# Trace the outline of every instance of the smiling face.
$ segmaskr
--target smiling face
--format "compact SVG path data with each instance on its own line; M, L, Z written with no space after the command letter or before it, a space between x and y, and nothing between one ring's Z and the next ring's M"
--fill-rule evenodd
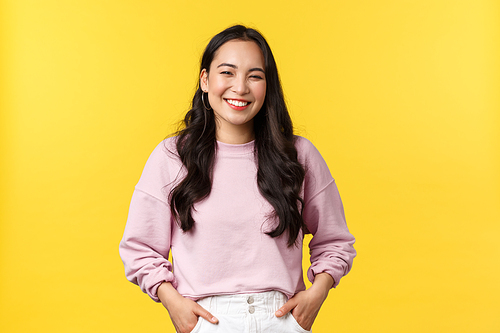
M265 61L261 50L255 42L250 41L232 40L224 44L218 49L210 66L209 73L203 68L200 78L200 85L202 90L208 93L208 100L214 112L216 120L216 134L217 140L228 143L243 143L252 140L254 135L253 128L253 118L260 110L265 100L266 90Z

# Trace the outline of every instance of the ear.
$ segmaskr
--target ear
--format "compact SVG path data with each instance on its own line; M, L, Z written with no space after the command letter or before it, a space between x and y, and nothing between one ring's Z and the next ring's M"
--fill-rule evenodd
M208 90L208 74L205 68L201 71L200 78L200 86L203 92L207 92Z

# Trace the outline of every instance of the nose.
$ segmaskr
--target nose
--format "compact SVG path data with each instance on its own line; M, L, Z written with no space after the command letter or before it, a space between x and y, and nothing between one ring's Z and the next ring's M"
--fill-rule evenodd
M244 95L248 93L249 93L249 89L247 81L245 77L243 76L239 76L238 78L237 76L233 82L232 90L239 95Z

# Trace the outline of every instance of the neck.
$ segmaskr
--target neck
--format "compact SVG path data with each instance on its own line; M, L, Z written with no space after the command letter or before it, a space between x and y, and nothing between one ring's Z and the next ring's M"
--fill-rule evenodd
M224 143L231 144L243 144L247 143L251 141L255 138L253 129L245 131L228 131L224 129L217 128L216 133L216 137L217 141Z

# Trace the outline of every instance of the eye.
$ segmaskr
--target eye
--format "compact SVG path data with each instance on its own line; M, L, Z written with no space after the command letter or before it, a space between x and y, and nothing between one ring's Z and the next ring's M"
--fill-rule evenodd
M233 74L229 71L223 71L219 74L227 75L231 75Z
M250 78L254 79L263 80L264 78L262 76L258 75L251 75Z

